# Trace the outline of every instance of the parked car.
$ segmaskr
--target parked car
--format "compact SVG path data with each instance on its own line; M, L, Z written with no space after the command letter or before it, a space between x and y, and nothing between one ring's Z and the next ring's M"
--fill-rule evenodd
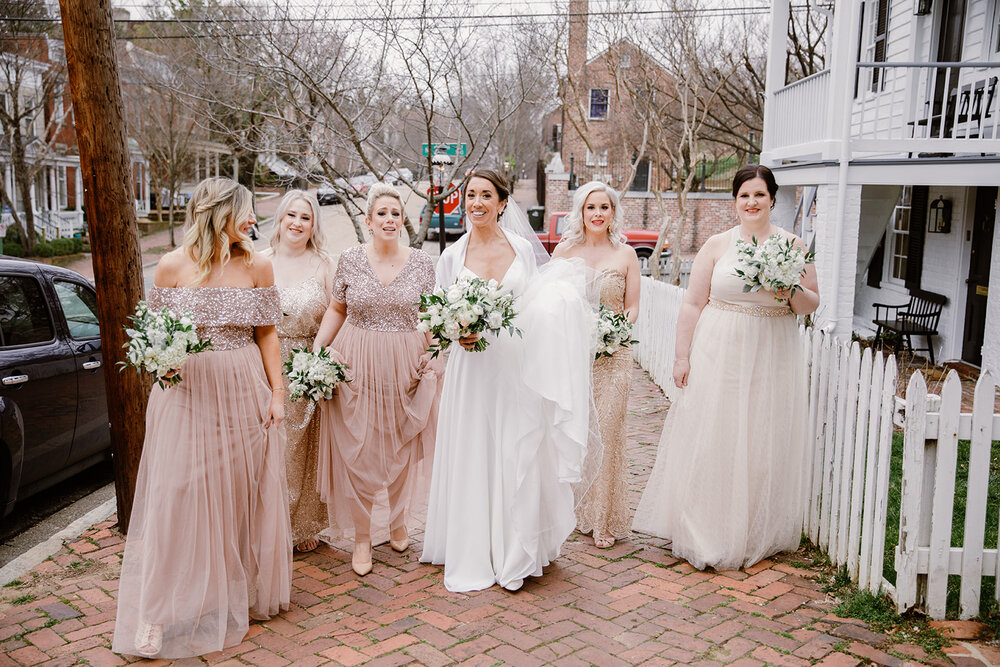
M321 206L341 203L341 197L338 191L328 182L322 182L317 189L317 198L318 202Z
M369 187L379 181L377 177L371 173L366 173L347 179L350 186L360 194L366 197Z
M655 230L639 229L623 229L627 244L634 248L639 259L642 275L649 275L649 260L653 253L659 233ZM568 212L555 212L549 215L548 225L543 229L536 232L545 249L551 253L562 238L566 221L568 217ZM665 240L660 257L661 272L667 268L667 261L671 253Z
M91 283L74 271L0 255L0 517L9 513L17 500L50 487L106 458L110 452L110 429L106 403L101 344L95 292Z
M391 170L386 173L385 177L385 181L395 186L399 186L405 183L413 183L413 175L411 170L404 167L397 170Z
M459 236L465 232L465 222L462 208L459 207L452 213L445 215L445 231L446 237L455 236ZM427 231L427 238L433 240L437 240L439 236L439 213L435 212ZM421 219L422 219L427 207L425 206L421 213Z

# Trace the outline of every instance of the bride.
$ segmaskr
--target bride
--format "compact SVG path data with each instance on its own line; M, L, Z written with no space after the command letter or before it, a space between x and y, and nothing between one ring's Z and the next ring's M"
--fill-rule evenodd
M422 561L444 565L444 585L451 592L483 590L497 583L510 590L518 590L527 576L541 576L543 567L559 555L561 545L576 526L574 508L600 464L600 442L590 424L594 316L587 294L583 265L559 259L538 270L535 265L549 259L517 205L510 198L506 178L491 169L472 172L462 195L470 230L442 254L437 267L437 284L446 288L461 276L494 279L517 297L515 323L523 336L490 336L490 346L483 352L471 351L478 337L465 338L450 352L441 402Z

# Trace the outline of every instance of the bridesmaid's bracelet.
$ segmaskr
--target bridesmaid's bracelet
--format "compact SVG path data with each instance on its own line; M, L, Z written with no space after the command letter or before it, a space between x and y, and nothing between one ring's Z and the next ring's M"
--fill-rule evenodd
M271 389L272 393L279 392L284 392L285 390L285 388L284 387L280 387L276 388L272 387Z

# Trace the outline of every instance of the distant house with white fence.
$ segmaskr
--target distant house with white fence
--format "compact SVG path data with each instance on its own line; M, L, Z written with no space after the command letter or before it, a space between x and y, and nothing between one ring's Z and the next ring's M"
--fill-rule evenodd
M932 293L946 298L933 345L938 360L960 360L1000 372L1000 232L997 220L1000 173L1000 0L838 0L832 15L828 69L785 86L786 28L790 11L798 11L789 0L772 2L762 162L772 168L781 187L775 221L793 228L816 248L822 305L817 314L819 325L841 336L873 332L874 303L903 304L914 294Z

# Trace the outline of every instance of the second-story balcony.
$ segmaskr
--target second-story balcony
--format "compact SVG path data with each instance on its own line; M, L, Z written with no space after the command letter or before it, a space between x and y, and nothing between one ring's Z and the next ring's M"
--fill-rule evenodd
M910 62L857 63L848 89L853 92L847 136L852 156L916 157L925 154L943 155L1000 154L1000 63L985 62L914 63ZM845 137L844 114L848 110L844 101L830 99L831 79L829 71L823 71L777 90L769 102L768 125L764 150L772 159L802 161L839 158Z

